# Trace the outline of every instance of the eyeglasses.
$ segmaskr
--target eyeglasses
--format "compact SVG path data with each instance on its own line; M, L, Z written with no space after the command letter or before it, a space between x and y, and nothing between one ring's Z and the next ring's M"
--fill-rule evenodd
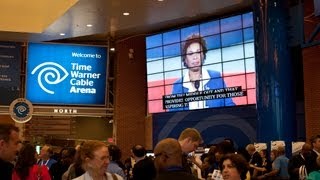
M95 157L93 158L101 161L110 160L110 156L103 156L101 157Z

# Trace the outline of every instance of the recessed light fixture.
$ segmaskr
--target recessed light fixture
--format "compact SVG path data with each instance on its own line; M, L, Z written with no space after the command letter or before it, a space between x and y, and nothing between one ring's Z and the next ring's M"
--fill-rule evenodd
M60 33L60 36L65 36L65 33Z
M113 47L109 49L111 50L109 51L115 51L115 48Z
M163 2L165 0L158 0L159 2Z
M124 12L123 15L125 16L129 16L131 14L128 12Z
M88 27L92 27L94 25L90 24L85 25Z

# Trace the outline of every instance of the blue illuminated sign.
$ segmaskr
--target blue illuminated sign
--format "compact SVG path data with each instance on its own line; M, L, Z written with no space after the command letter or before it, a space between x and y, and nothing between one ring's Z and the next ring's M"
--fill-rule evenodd
M105 103L107 56L107 49L104 47L75 45L49 44L30 43L28 45L26 87L26 98L34 104L46 104L69 105L104 105Z

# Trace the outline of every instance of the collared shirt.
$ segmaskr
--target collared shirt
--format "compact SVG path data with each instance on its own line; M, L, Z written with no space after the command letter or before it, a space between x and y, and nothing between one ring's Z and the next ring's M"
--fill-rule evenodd
M49 158L51 159L45 160L39 160L38 164L40 165L44 165L48 167L48 169L50 169L52 165L52 164L57 163L57 161L53 159Z
M119 166L116 162L112 161L111 160L108 166L107 171L107 172L111 173L115 173L123 177L124 178L125 178L125 174L122 168L120 167Z
M202 74L199 81L200 84L198 90L193 86L193 82L190 81L189 73L186 73L183 78L183 87L187 88L188 90L188 92L193 92L207 90L206 88L205 90L205 86L208 82L210 78L210 76L207 70L203 68L202 70ZM189 102L189 109L198 109L205 108L205 101L196 101L192 102Z
M11 179L12 174L14 166L12 163L5 161L1 159L0 160L0 178L1 180L4 179L4 180L7 179Z
M319 157L320 154L317 150L313 149L313 150Z
M286 156L282 155L278 156L274 161L274 169L276 169L280 171L278 175L281 178L289 178L288 166L289 160Z

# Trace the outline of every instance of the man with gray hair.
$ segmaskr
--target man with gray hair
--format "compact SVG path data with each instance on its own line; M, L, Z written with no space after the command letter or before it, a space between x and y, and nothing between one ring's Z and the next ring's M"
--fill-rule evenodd
M15 126L12 124L0 124L0 175L0 179L6 180L11 179L13 168L14 167L12 163L15 159L19 149L19 145L21 142L19 138L19 128Z
M274 160L273 164L272 171L263 175L265 177L271 177L279 179L289 179L288 166L289 160L285 155L285 147L283 146L279 146L277 150L278 150L278 157Z
M259 153L260 152L257 152L255 147L254 144L249 144L246 146L246 150L250 156L249 164L250 166L250 175L253 176L254 169L253 166L256 167L261 167L262 165L262 159Z

